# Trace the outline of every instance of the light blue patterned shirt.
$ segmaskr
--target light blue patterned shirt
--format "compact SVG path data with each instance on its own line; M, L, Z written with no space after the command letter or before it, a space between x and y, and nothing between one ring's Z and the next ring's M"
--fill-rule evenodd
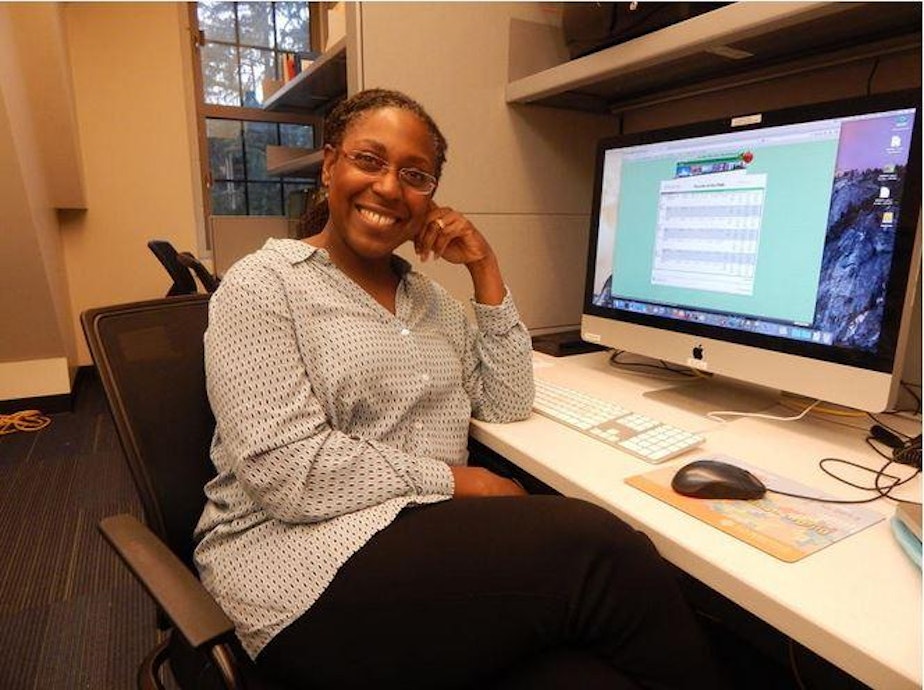
M218 474L206 487L207 503L197 527L196 563L203 583L234 622L239 639L253 658L277 632L305 612L318 598L347 559L407 505L437 502L452 497L453 482L449 466L466 463L469 418L505 423L529 416L533 395L530 338L508 293L500 306L473 305L476 324L444 289L410 267L402 258L393 259L403 276L397 291L396 314L392 314L336 268L325 251L296 240L269 240L263 248L233 265L212 297L204 349L208 394L217 421L211 456Z

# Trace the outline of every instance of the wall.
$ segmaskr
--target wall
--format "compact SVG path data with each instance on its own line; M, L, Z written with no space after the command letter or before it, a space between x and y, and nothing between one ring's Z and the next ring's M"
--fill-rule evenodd
M76 325L80 313L89 307L163 296L170 284L168 276L145 245L149 239L166 239L182 250L196 248L200 212L195 193L199 189L194 120L190 115L191 99L185 7L174 3L66 3L64 13L87 186L87 211L64 216L60 227L68 270L72 319ZM87 365L89 358L82 336L78 341L78 363Z
M6 407L33 398L68 396L77 366L91 363L79 324L79 313L90 307L162 296L171 282L145 245L148 238L166 238L182 248L195 248L199 226L198 169L185 5L174 3L0 3L0 278L0 403Z
M359 15L355 24L360 70L355 88L386 87L407 92L427 108L449 141L448 161L436 198L438 203L449 205L465 213L492 242L526 325L536 332L577 326L581 311L585 254L588 233L594 148L597 137L614 132L613 118L536 108L507 107L503 95L508 78L508 50L511 19L523 19L542 24L558 21L554 3L404 3L374 2L352 7ZM466 303L471 294L471 284L464 270L437 262L420 266ZM411 252L404 255L416 263Z
M76 356L74 330L70 315L69 289L55 208L80 206L84 201L79 142L74 124L69 74L66 68L66 49L59 5L52 3L0 3L0 198L0 349L0 401L67 394L70 390Z

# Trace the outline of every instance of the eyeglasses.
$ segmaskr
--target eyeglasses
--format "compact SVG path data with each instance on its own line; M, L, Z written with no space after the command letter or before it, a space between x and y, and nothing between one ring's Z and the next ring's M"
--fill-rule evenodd
M416 168L404 167L406 168L397 168L397 174L399 179L410 191L421 194L431 194L437 185L437 177ZM348 152L342 150L344 156L351 161L356 168L367 174L378 176L395 167L378 156L367 151L356 151Z

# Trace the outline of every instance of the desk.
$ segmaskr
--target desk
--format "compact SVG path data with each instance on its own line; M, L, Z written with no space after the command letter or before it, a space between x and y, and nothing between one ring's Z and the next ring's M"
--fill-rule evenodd
M471 436L563 494L583 498L604 507L650 536L663 556L694 577L873 688L888 690L922 688L922 574L895 542L888 519L793 563L786 563L732 537L624 483L624 478L656 468L535 413L529 420L510 424L472 423ZM723 424L706 418L702 412L712 410L686 398L681 405L669 390L679 383L620 372L609 365L607 352L557 359L534 352L537 376L615 401L666 422L705 433L705 445L666 463L678 467L704 454L726 454L842 498L863 498L865 493L842 484L818 469L819 458L838 457L878 468L884 462L864 442L865 432L844 427L842 423L867 424L864 419L812 416L792 423L742 417ZM898 491L897 496L920 501L920 476ZM885 499L866 505L890 518L895 504ZM706 380L696 385L706 399L725 386ZM795 414L781 405L769 412L783 417ZM907 431L920 429L920 422L909 422Z

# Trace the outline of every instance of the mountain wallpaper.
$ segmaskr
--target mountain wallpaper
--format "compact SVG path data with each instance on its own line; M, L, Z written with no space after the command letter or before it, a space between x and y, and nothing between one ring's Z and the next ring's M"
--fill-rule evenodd
M893 257L897 217L891 222L883 222L883 214L899 207L899 198L879 198L883 179L888 179L890 189L902 189L906 169L902 166L887 170L879 169L852 170L841 173L835 178L828 222L828 228L822 261L819 291L813 327L834 333L834 345L860 348L871 351L876 349L881 329L885 304L886 286Z

